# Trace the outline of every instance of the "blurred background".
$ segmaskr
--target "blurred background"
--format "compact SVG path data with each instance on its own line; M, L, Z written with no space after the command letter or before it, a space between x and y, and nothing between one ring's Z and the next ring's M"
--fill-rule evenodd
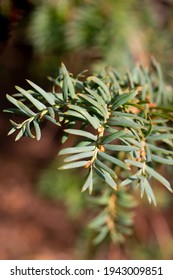
M89 246L84 228L86 222L92 215L91 207L89 207L85 194L81 194L82 177L79 173L57 171L58 162L57 155L61 145L59 139L61 132L58 128L48 123L44 124L42 140L38 142L26 138L14 143L14 138L6 136L10 127L9 116L1 111L10 106L5 97L6 93L11 94L15 92L14 86L27 87L25 79L29 79L48 90L52 87L46 76L56 77L60 63L64 62L69 71L76 74L85 69L96 72L105 65L112 65L121 71L125 71L136 63L150 64L151 54L161 63L166 82L170 83L173 75L173 0L129 0L125 1L115 0L37 0L0 0L0 86L1 100L0 123L0 259L80 259L85 258L108 259L173 259L173 197L163 188L155 184L154 188L159 207L150 206L145 200L140 200L135 218L134 235L128 239L124 245L117 245L106 243L100 246L92 255L87 253ZM159 170L172 182L172 168Z

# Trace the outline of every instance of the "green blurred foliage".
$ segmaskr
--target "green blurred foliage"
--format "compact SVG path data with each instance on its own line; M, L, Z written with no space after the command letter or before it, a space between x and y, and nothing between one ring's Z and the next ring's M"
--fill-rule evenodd
M82 213L82 212L86 205L86 198L87 197L82 194L81 193L82 176L83 175L76 172L68 171L57 171L58 161L54 161L49 168L44 171L41 175L38 184L38 190L40 194L48 198L52 199L56 201L61 201L67 208L67 212L71 218L78 218Z
M60 55L65 52L67 48L67 44L65 36L66 28L66 24L68 16L68 12L67 1L58 1L58 5L55 1L44 1L41 5L37 5L31 16L31 20L28 29L28 37L31 42L33 46L35 51L40 54L56 52Z
M153 54L168 71L173 63L171 58L172 54L172 14L173 8L171 11L172 4L169 2L164 5L161 1L143 1L142 6L142 10L137 0L123 1L104 0L90 1L82 0L84 1L41 1L36 7L31 16L28 28L29 39L35 50L40 56L40 53L57 55L61 61L61 55L68 53L79 52L79 56L83 53L85 58L89 56L91 59L90 63L97 69L101 66L107 64L118 67L120 69L126 69L135 62L143 62L147 64L150 59L150 54ZM84 66L86 61L83 61Z
M56 72L57 66L61 61L65 61L67 67L71 67L72 72L78 72L87 68L93 68L97 71L104 65L110 65L122 70L127 69L137 62L149 65L151 53L160 62L165 73L169 73L173 64L172 50L173 10L173 3L167 0L163 1L145 0L139 6L139 1L135 0L124 1L114 0L99 0L95 1L87 0L43 0L37 1L25 0L22 5L17 2L8 0L0 2L0 14L7 17L13 26L15 21L16 30L24 28L21 40L26 42L32 46L35 56L31 71L35 71L35 74L39 76L42 71L42 77L48 73Z

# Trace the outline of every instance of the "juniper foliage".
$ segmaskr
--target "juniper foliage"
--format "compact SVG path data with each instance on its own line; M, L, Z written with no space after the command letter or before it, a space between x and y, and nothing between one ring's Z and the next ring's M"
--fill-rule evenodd
M75 77L69 73L64 64L62 64L57 78L48 78L54 83L51 93L46 91L31 81L27 81L31 89L26 90L16 85L17 93L6 96L13 107L4 111L9 113L23 115L23 121L19 123L10 120L12 127L8 134L16 133L15 141L25 136L41 140L41 122L48 121L63 128L62 147L58 156L63 156L64 164L59 169L65 169L80 168L84 170L85 179L81 188L82 192L87 191L92 195L90 200L99 209L99 213L88 226L96 233L94 243L98 244L108 236L114 241L122 242L125 235L131 234L136 201L134 198L135 188L139 189L142 197L145 193L150 203L156 204L156 200L152 185L152 178L158 181L172 193L171 187L167 179L157 172L155 168L158 164L173 165L173 136L171 122L173 118L173 109L168 105L172 98L172 88L165 85L159 64L153 58L150 70L138 64L130 71L122 75L110 67L106 68L98 74L86 77L82 74ZM63 144L72 135L76 141L74 145L63 148Z

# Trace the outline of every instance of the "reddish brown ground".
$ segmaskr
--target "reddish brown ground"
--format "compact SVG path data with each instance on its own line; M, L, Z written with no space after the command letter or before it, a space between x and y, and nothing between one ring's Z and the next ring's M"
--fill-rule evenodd
M52 150L56 147L48 141L48 137L39 143L34 143L29 140L22 140L17 143L13 143L13 141L7 142L4 136L4 141L1 146L0 163L0 250L0 259L62 259L73 258L72 249L77 231L77 227L67 216L64 206L49 200L41 198L38 194L35 185L41 170L46 163L50 160Z

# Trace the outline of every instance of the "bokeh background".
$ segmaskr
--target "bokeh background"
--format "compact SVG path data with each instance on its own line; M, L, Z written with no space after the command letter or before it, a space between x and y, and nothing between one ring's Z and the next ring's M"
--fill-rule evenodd
M77 73L85 69L96 72L105 65L112 65L120 71L125 71L136 63L149 65L152 54L161 63L165 79L168 83L172 83L173 67L173 0L129 0L125 1L115 0L37 0L0 0L0 88L1 100L0 123L0 259L81 259L85 258L108 259L173 259L173 196L162 187L155 184L154 188L159 207L150 206L145 199L139 201L139 205L136 212L133 236L129 237L124 245L118 245L106 242L94 250L88 240L85 225L92 215L92 210L89 206L85 194L81 194L80 190L82 179L80 173L57 171L58 162L57 155L61 145L59 139L61 132L58 128L48 123L44 125L42 139L38 142L26 138L14 143L14 138L6 136L10 127L9 116L1 111L10 105L5 98L6 93L11 94L15 92L14 85L26 86L25 78L29 79L49 90L51 86L47 78L48 75L56 77L59 65L63 61L71 73ZM166 177L173 183L172 176L172 167L160 171L166 173Z

